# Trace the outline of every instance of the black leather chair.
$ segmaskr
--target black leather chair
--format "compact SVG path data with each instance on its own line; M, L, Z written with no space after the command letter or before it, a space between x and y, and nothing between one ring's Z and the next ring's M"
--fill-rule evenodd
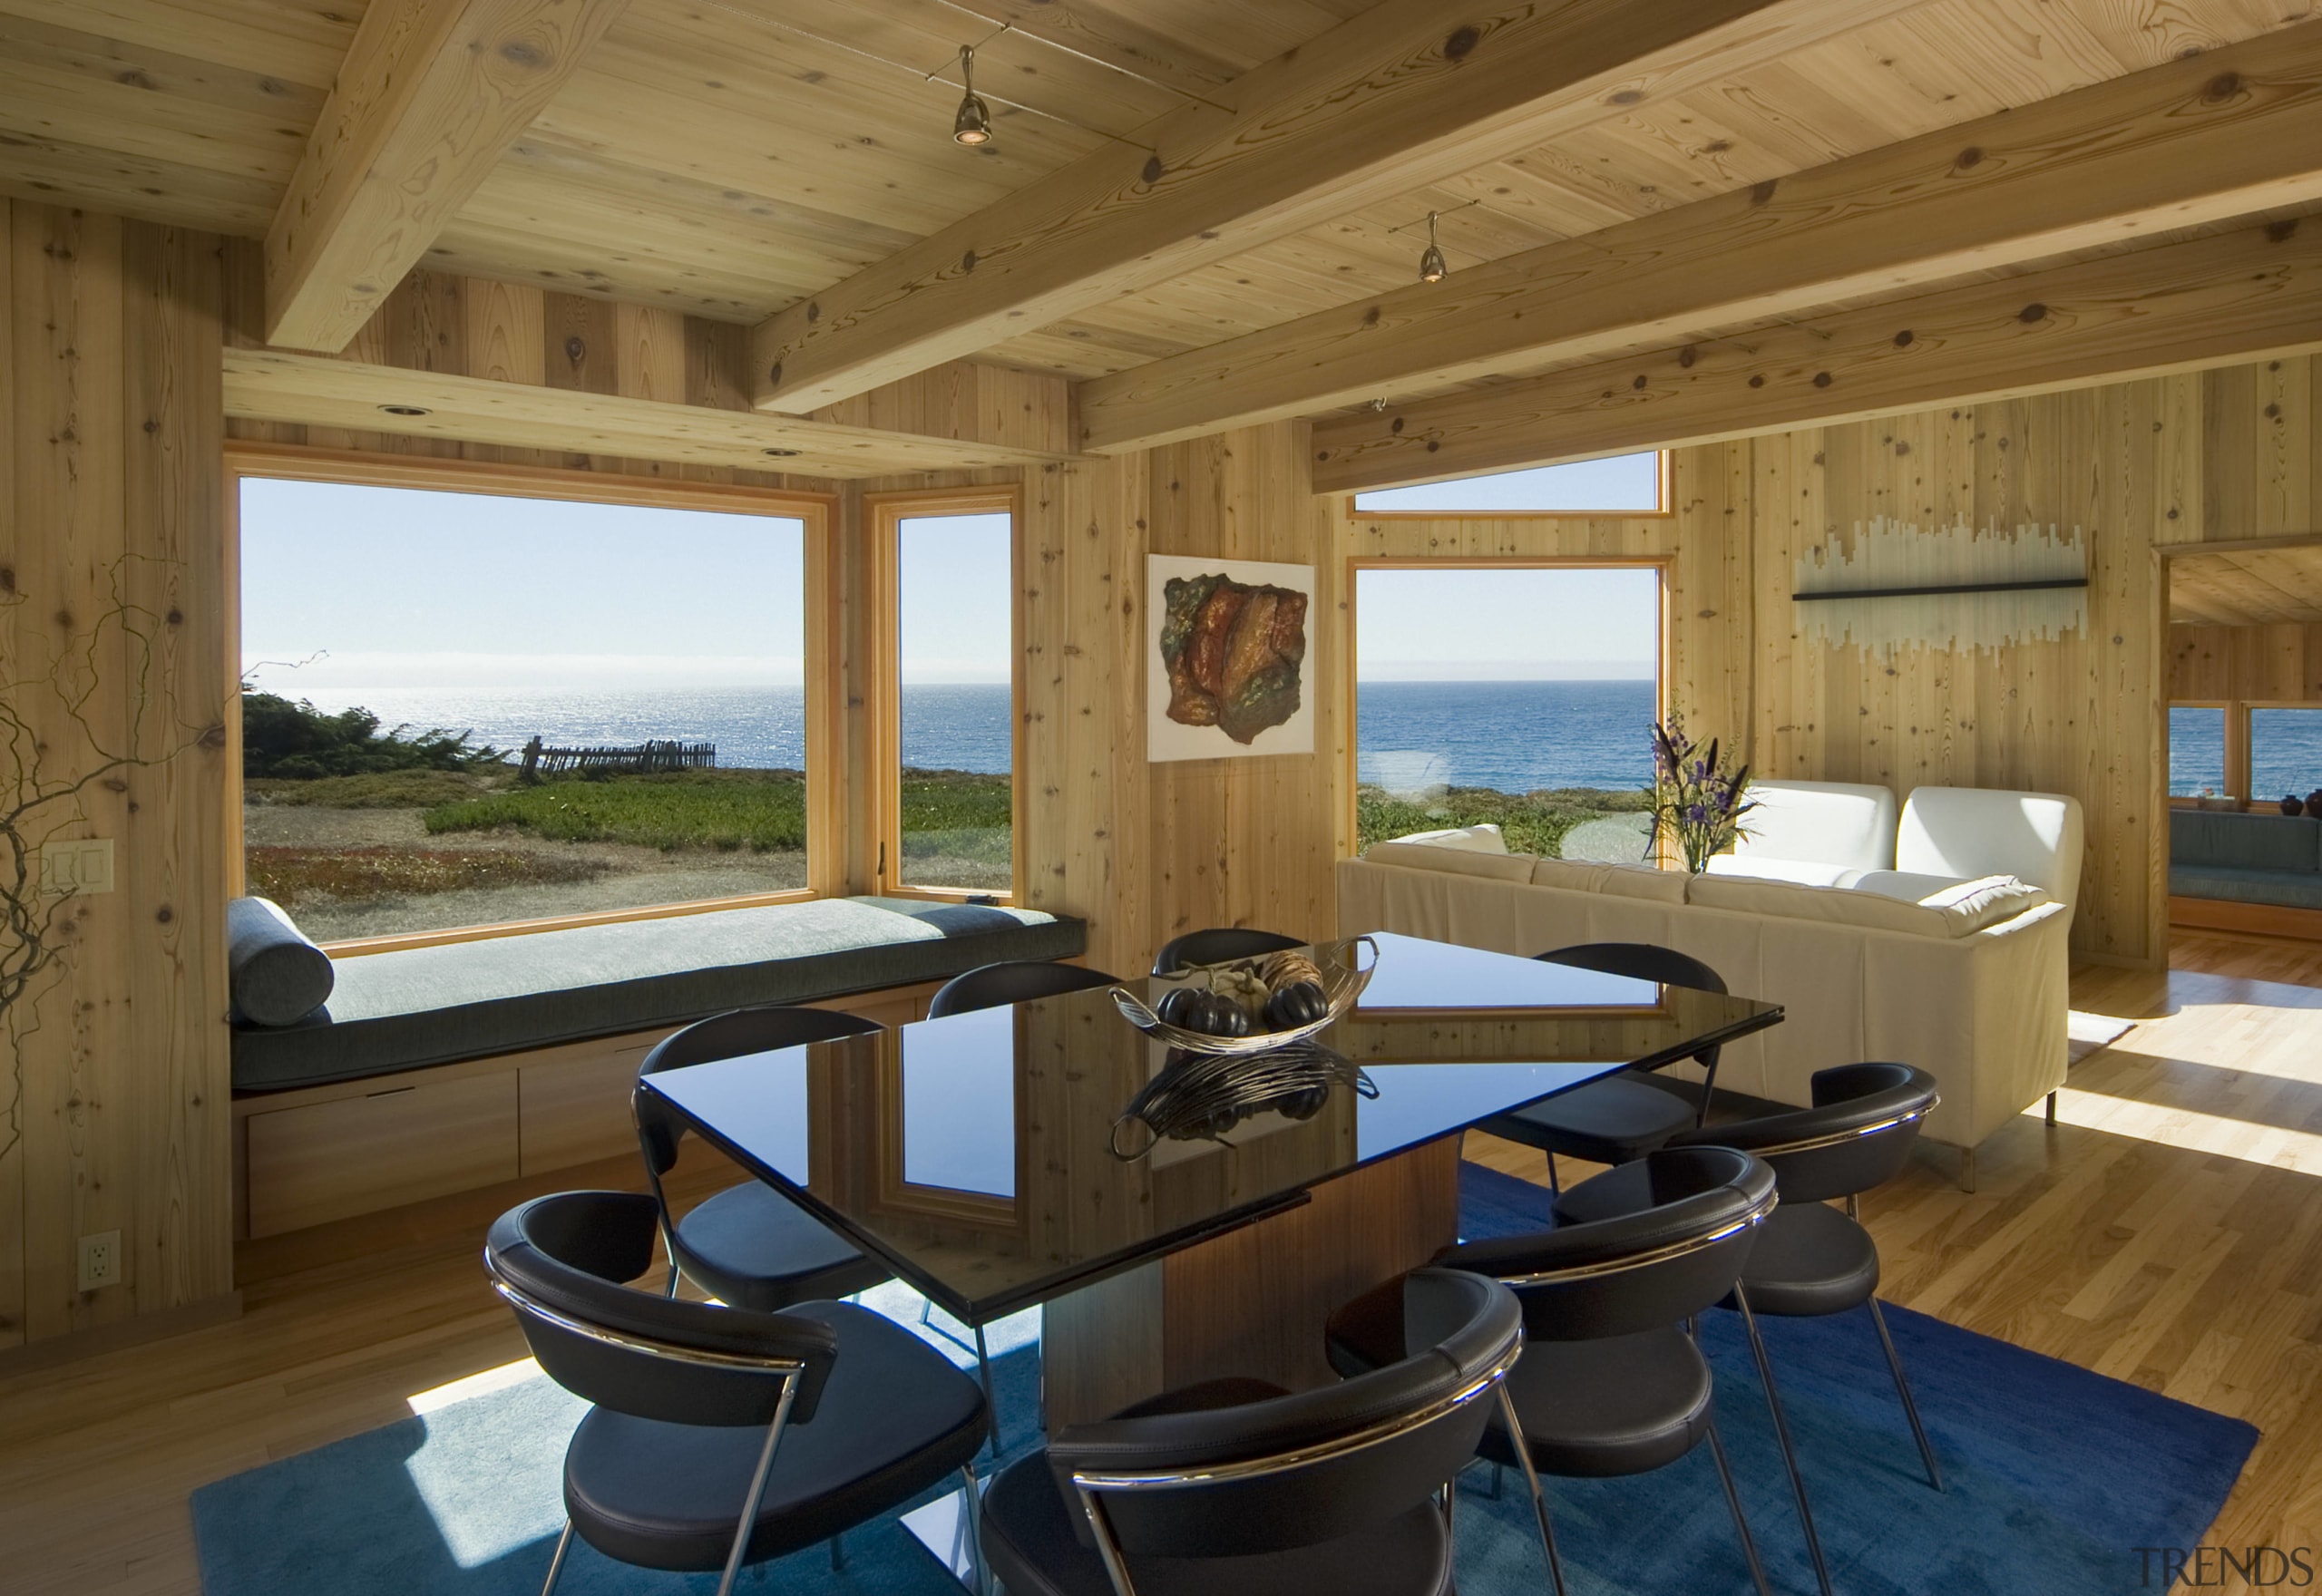
M719 1596L729 1596L738 1570L815 1544L883 1513L967 1466L984 1438L989 1416L978 1385L914 1336L877 1315L842 1302L805 1302L776 1314L666 1298L621 1284L651 1268L659 1214L649 1196L586 1191L535 1199L504 1214L489 1231L485 1262L497 1291L513 1307L532 1352L551 1379L593 1404L569 1442L563 1474L567 1518L542 1592L553 1592L576 1533L606 1555L631 1566L680 1572L723 1571Z
M1479 1127L1489 1134L1538 1148L1547 1154L1551 1191L1559 1189L1556 1158L1561 1153L1598 1163L1624 1164L1663 1144L1679 1133L1704 1122L1721 1049L1712 1044L1694 1056L1705 1070L1698 1105L1691 1105L1649 1078L1649 1072L1629 1071L1609 1075L1527 1108L1495 1117ZM1565 948L1536 956L1540 960L1720 994L1728 991L1722 978L1707 964L1669 949L1637 943L1595 943Z
M1115 985L1117 978L1092 968L1051 961L1026 960L994 963L969 970L943 984L929 1001L928 1017L934 1018Z
M1010 1596L1275 1596L1318 1591L1347 1596L1447 1596L1452 1590L1451 1480L1473 1455L1522 1346L1521 1313L1507 1289L1473 1275L1428 1269L1398 1284L1393 1308L1397 1339L1420 1350L1339 1385L1291 1395L1257 1379L1224 1379L1161 1396L1105 1421L1070 1426L997 1475L985 1498L981 1533L986 1565Z
M1727 1306L1740 1312L1763 1382L1820 1589L1827 1595L1831 1587L1757 1316L1821 1317L1867 1305L1931 1485L1941 1492L1942 1477L1877 1299L1880 1264L1874 1239L1859 1220L1859 1196L1898 1174L1939 1093L1934 1077L1906 1064L1864 1063L1820 1070L1810 1078L1811 1107L1685 1133L1671 1145L1710 1143L1748 1150L1773 1169L1782 1204L1764 1226ZM1615 1169L1577 1185L1557 1202L1558 1217L1590 1223L1634 1208L1645 1198L1644 1184L1631 1169ZM1829 1204L1843 1198L1844 1212Z
M709 1295L736 1307L773 1313L798 1301L853 1295L889 1279L890 1271L776 1190L761 1181L749 1180L716 1194L672 1223L661 1180L675 1166L688 1124L652 1094L640 1090L632 1095L633 1114L670 1262L668 1294L675 1296L680 1272ZM851 1015L824 1009L766 1007L733 1011L696 1023L666 1038L649 1053L639 1070L640 1082L662 1071L715 1060L876 1032L880 1026Z
M1462 1244L1439 1254L1435 1265L1494 1276L1510 1286L1523 1308L1527 1347L1506 1383L1510 1416L1484 1433L1480 1455L1497 1464L1520 1465L1531 1490L1556 1592L1566 1587L1540 1474L1608 1478L1652 1472L1709 1443L1757 1591L1767 1596L1767 1585L1714 1422L1712 1372L1687 1328L1694 1317L1730 1294L1776 1201L1773 1172L1751 1154L1715 1146L1654 1151L1634 1167L1648 1186L1650 1203L1639 1212L1521 1237ZM1394 1282L1343 1308L1329 1323L1328 1352L1334 1367L1349 1375L1387 1365L1405 1353Z
M1307 946L1298 938L1252 928L1230 927L1206 929L1185 933L1166 942L1156 956L1151 972L1156 977L1172 977L1196 966L1222 963Z

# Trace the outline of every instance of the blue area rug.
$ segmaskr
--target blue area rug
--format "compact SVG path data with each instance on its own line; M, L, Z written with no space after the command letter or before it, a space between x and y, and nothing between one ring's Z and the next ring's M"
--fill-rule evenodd
M1946 1473L1947 1494L1928 1489L1866 1315L1765 1323L1839 1596L2111 1595L2140 1588L2139 1546L2194 1546L2215 1517L2257 1438L2252 1426L1892 1307L1888 1315ZM537 1377L222 1481L195 1493L192 1509L206 1596L259 1596L326 1588L348 1596L533 1596L559 1529L561 1455L581 1405ZM1573 1596L1653 1590L1743 1596L1749 1578L1705 1448L1659 1474L1619 1481L1550 1481L1551 1502ZM1702 1329L1718 1382L1720 1421L1771 1583L1781 1591L1814 1590L1760 1385L1732 1315L1711 1313ZM951 1581L891 1518L849 1533L843 1573L815 1547L744 1577L745 1591L958 1596ZM1496 1500L1485 1468L1463 1477L1459 1522L1459 1588L1468 1596L1541 1591L1546 1575L1528 1507L1514 1474ZM1462 1231L1472 1239L1537 1229L1546 1221L1545 1190L1469 1164L1462 1168ZM1024 1322L999 1338L996 1378L1010 1453L1032 1447L1039 1355ZM631 1571L578 1544L560 1590L574 1596L665 1596L713 1590L716 1580ZM915 1327L916 1299L890 1286L871 1303Z

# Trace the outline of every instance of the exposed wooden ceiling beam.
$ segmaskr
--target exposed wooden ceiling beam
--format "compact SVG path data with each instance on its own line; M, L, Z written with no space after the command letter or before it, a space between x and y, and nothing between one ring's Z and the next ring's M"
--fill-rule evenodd
M2229 219L2322 197L2322 22L2121 78L1797 174L1462 270L1440 284L1412 286L1078 385L1082 446L1100 453L1137 449L1233 427L1333 409L1399 391L1530 371L2067 252L2138 234Z
M1313 429L1313 485L1318 491L1341 491L1751 435L1961 402L2018 395L2233 363L2264 354L2322 350L2322 221L2282 221L1953 288L1623 360L1605 361L1410 406L1335 419Z
M223 356L226 414L238 418L461 440L496 445L846 478L941 471L1039 466L1060 457L1037 451L799 419L392 367L279 351L228 349Z
M1153 124L1148 141L1109 145L760 324L753 340L759 406L800 414L1067 316L1101 301L1627 112L1909 7L1917 0L1685 0L1684 4L1571 0L1452 10L1433 0L1390 0Z
M335 352L343 348L482 182L510 143L532 122L628 0L373 0L266 238L267 337L276 345Z

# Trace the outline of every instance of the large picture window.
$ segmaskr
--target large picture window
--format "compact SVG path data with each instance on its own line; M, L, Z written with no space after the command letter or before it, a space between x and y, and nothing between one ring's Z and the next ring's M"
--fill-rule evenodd
M2168 716L2170 789L2171 796L2196 797L2224 795L2228 791L2228 710L2224 705L2171 704Z
M1652 452L1467 477L1410 487L1363 491L1354 494L1354 509L1359 515L1657 515L1669 510L1669 462L1666 452Z
M885 884L902 890L1000 898L1012 896L1015 878L1015 738L1018 656L1015 494L1011 491L965 491L874 496L868 506L890 576L888 659L892 662L886 841L880 871Z
M309 934L325 940L385 938L795 892L809 888L809 787L817 691L807 672L809 563L819 569L822 506L734 493L697 510L674 488L653 502L589 501L464 489L472 479L446 474L444 488L274 477L255 461L238 477L246 890L277 900Z
M2322 706L2251 706L2249 731L2250 777L2249 797L2256 803L2307 794L2322 788ZM2175 745L2172 728L2172 776Z
M1510 849L1554 857L1638 861L1646 855L1652 725L1659 711L1662 582L1658 568L1436 564L1358 567L1355 574L1356 826L1360 846L1410 832L1489 822L1501 825Z

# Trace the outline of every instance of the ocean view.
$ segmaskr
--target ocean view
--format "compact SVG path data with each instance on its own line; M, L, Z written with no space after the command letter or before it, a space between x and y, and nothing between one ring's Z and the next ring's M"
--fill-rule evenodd
M1403 793L1454 784L1517 793L1563 787L1633 788L1649 780L1654 683L1618 681L1364 682L1358 687L1359 780ZM477 739L511 751L535 735L551 745L628 744L652 738L713 742L724 768L799 768L804 763L804 690L795 686L717 687L568 691L415 688L334 689L312 694L316 706L330 713L358 705L378 715L384 725L472 731ZM912 767L1000 774L1010 768L1011 717L1005 684L904 686L901 696L903 763Z

